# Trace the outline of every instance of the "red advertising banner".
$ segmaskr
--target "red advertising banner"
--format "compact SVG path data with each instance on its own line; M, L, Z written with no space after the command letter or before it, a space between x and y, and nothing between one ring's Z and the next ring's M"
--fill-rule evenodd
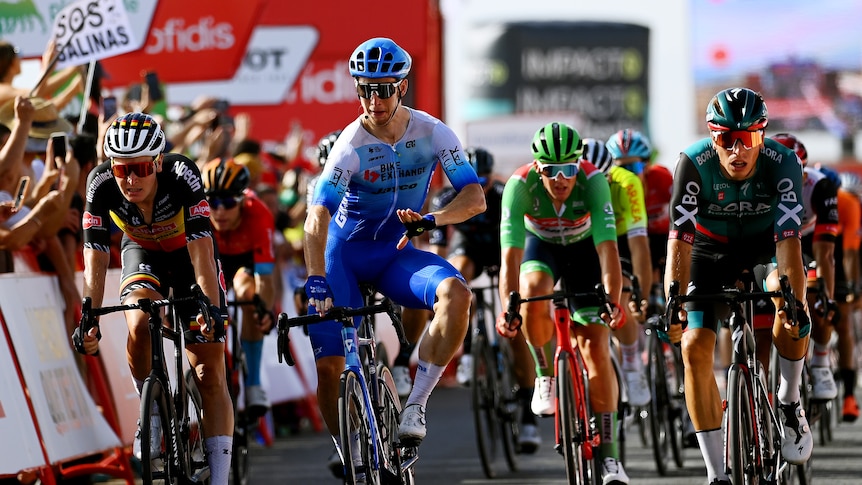
M160 80L167 83L209 80L230 78L236 71L243 59L247 43L264 5L264 0L246 0L239 2L200 0L191 0L183 2L159 1L144 45L140 50L103 60L102 64L109 77L102 82L107 87L120 87L141 81L141 73L145 71L157 71Z

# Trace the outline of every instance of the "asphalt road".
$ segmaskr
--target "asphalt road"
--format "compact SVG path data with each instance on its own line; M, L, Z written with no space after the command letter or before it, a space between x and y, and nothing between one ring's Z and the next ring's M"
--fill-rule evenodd
M487 479L482 472L476 449L468 389L454 388L437 388L429 401L427 421L429 432L420 449L420 457L416 471L416 482L423 485L482 484L566 484L563 458L553 451L553 419L541 419L543 444L536 454L519 456L519 471L510 473L501 457L496 479ZM277 439L271 447L256 446L252 450L252 485L297 484L336 485L340 482L332 476L325 465L333 447L328 434L305 431L290 437ZM862 484L862 422L843 424L835 428L832 443L821 447L817 439L813 459L814 483L831 485ZM632 484L655 485L689 485L706 483L706 472L699 451L691 448L685 451L685 466L681 469L672 468L668 476L660 477L655 470L651 449L643 446L635 434L636 428L630 427L626 467Z

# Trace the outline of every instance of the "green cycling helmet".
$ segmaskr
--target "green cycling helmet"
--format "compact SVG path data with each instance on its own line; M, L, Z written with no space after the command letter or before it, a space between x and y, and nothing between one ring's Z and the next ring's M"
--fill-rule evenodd
M768 122L768 113L764 98L758 93L748 88L731 88L718 92L708 104L706 112L706 120L710 131L746 130L751 131L764 129Z
M575 162L580 159L583 151L583 142L578 132L570 126L564 123L552 122L539 129L534 136L531 147L534 159L541 163L562 163Z

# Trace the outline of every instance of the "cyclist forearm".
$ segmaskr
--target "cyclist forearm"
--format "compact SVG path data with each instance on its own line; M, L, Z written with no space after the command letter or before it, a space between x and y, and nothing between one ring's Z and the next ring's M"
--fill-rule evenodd
M637 236L629 239L629 244L632 256L632 260L634 275L637 277L641 293L645 297L652 286L652 266L648 236Z
M499 289L500 299L503 305L507 305L509 300L509 294L513 291L519 291L519 286L520 266L524 251L522 248L509 247L502 249L501 260L501 264L499 276Z
M92 308L98 308L102 306L106 275L110 260L110 253L92 249L84 248L83 253L84 260L83 283L83 297L90 297L92 301Z
M827 296L831 299L834 298L835 269L834 252L834 242L830 241L815 241L813 244L813 254L817 264L818 272L818 276L823 278Z
M786 275L788 279L796 299L804 303L807 309L806 286L806 282L807 278L803 267L802 260L801 241L797 238L789 238L778 242L776 245L776 260L778 264L779 276Z
M264 275L256 275L256 281L257 293L263 302L268 308L272 309L274 306L275 300L274 302L275 288L273 282L274 281L273 274L268 274Z
M309 276L316 275L325 276L325 251L328 232L328 227L331 217L326 207L319 205L311 206L304 226L305 236L304 247L307 272Z
M680 285L680 294L686 293L690 277L690 266L692 250L692 245L677 239L669 239L666 261L665 279L664 286L665 295L669 295L669 289L671 282L678 281Z
M189 242L188 249L192 264L195 269L195 273L196 281L205 295L209 298L211 304L215 305L219 305L221 300L221 296L219 288L219 280L216 266L214 258L214 240L211 238L201 238Z
M621 296L622 284L622 276L619 252L615 240L613 241L603 241L596 247L602 271L602 282L608 295L609 300L613 303L619 305Z
M439 211L431 212L435 219L437 225L440 226L460 223L465 221L476 215L484 212L486 208L486 204L484 190L480 184L476 183L465 186L452 200L452 201Z

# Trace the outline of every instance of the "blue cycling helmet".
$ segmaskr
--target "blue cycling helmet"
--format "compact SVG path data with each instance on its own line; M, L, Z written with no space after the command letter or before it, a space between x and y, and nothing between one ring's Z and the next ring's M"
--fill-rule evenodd
M606 147L614 159L618 159L632 157L637 157L642 160L649 161L652 154L652 149L649 140L642 134L638 131L627 129L619 131L611 136L606 143Z
M594 138L585 138L583 141L583 151L582 158L590 162L603 173L608 174L613 164L613 158L611 154L604 143Z
M842 183L843 181L839 173L833 169L824 166L820 166L816 168L827 177L826 178L835 186L838 187L842 187Z
M349 64L349 72L352 77L364 77L373 79L388 78L405 79L409 73L412 63L412 59L406 51L390 39L381 37L368 40L357 47L350 57Z

